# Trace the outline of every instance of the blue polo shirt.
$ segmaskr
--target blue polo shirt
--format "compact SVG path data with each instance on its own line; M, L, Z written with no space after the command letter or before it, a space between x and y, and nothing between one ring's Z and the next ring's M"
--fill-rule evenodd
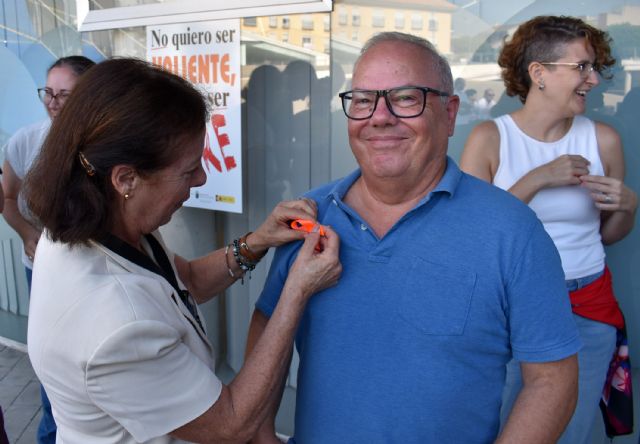
M461 172L450 158L440 183L380 239L363 219L342 200L361 171L307 193L318 203L320 223L331 226L339 235L343 272L338 285L311 297L297 332L296 346L300 356L294 438L298 444L329 443L493 443L499 429L499 414L506 364L512 357L525 362L555 361L576 353L581 346L572 316L559 256L552 242L533 212L511 194ZM269 317L273 313L290 266L301 244L297 242L277 249L264 290L255 306Z

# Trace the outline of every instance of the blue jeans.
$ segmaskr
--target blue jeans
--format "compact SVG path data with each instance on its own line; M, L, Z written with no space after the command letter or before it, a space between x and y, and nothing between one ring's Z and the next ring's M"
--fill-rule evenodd
M40 389L42 408L42 417L37 430L37 444L55 444L56 440L56 433L57 427L53 416L50 402L43 386L41 384ZM32 272L31 268L25 267L25 271L27 279L29 294L31 290Z
M616 336L616 330L613 326L574 315L575 320L583 345L578 354L579 370L579 390L577 406L573 416L558 443L563 444L587 444L591 442L591 433L594 421L599 413L599 402L610 362L615 348ZM501 413L501 425L504 426L513 405L522 385L519 363L513 359L507 365L507 371ZM566 281L568 291L573 291L583 287L600 277L602 273L597 274L573 280Z
M42 411L43 415L39 424L37 432L37 440L38 444L55 444L57 427L52 412L51 405L43 386L41 384L40 390L42 405Z

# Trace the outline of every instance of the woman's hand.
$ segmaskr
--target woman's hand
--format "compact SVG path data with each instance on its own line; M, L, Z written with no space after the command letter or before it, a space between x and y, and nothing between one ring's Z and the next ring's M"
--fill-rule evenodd
M314 200L307 198L297 199L299 200L285 201L278 204L260 227L250 234L246 241L253 252L259 254L271 247L275 247L296 240L300 240L304 239L304 233L291 229L289 222L295 219L306 219L315 220L317 216L317 208Z
M339 258L339 238L336 232L329 227L325 227L325 236L321 236L317 233L305 233L305 240L289 272L285 287L293 288L301 291L304 296L308 297L322 290L337 284L342 271L342 267ZM317 251L315 247L317 243L321 243L322 251Z
M580 177L589 174L589 166L590 162L585 158L579 155L571 155L567 154L558 157L552 161L533 170L532 173L536 176L541 188L547 188L574 185L579 185L581 181Z
M637 196L635 192L629 188L620 180L612 177L589 175L585 175L580 177L582 185L589 190L597 208L604 211L621 211L630 213L634 213L637 207Z
M517 181L508 191L527 204L535 197L537 193L543 189L565 186L580 185L581 182L580 177L589 174L589 161L585 158L579 155L562 155L552 161L542 165L530 171Z

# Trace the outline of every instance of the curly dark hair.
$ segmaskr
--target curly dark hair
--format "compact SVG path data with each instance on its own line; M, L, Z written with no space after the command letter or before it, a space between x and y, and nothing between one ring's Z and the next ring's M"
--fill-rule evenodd
M199 134L204 130L208 109L206 101L202 94L186 80L141 60L125 58L102 61L81 76L60 114L53 122L40 154L27 174L24 185L28 206L46 229L50 239L75 245L101 239L111 228L116 191L111 182L111 172L114 166L122 164L131 165L141 176L147 176L166 167L176 161L183 153L181 145L184 141ZM82 164L86 161L92 167L90 175L87 166Z
M538 16L520 25L509 41L505 42L498 59L508 96L518 96L524 104L532 82L528 72L529 66L532 62L539 61L555 62L563 56L563 46L576 39L586 39L595 52L594 69L606 78L610 77L604 72L615 63L615 59L611 57L611 39L607 33L596 28L575 17L561 16Z

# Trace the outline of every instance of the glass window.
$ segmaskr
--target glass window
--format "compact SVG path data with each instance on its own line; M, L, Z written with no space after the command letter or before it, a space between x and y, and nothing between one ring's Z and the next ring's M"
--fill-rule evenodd
M374 10L372 16L372 27L379 28L383 28L385 25L385 16L384 12L379 10Z
M338 12L338 24L344 26L348 25L348 15L347 11L343 8L340 8Z
M412 14L411 19L411 29L415 31L424 29L423 28L423 16L420 14Z
M304 15L302 18L302 29L305 30L312 30L314 29L314 25L313 18L311 15Z
M212 232L213 219L222 245L243 234L238 227L257 226L280 200L297 198L309 189L350 173L357 166L349 148L346 121L336 94L350 88L353 64L362 46L372 33L384 30L403 30L426 38L435 43L450 62L454 78L462 79L464 85L458 92L464 99L456 118L456 129L449 141L448 154L457 162L469 132L480 122L519 108L519 100L507 96L496 60L503 41L518 24L538 14L551 12L542 0L503 0L397 1L392 10L378 0L334 0L334 12L321 15L283 15L266 17L247 17L242 23L243 139L247 210L238 216L192 209L181 209L179 223L189 227L179 234L189 239L182 244L199 244L194 233ZM44 85L46 68L58 57L81 53L97 61L114 56L146 57L146 36L144 27L78 33L75 29L74 0L4 0L0 9L3 40L0 56L0 147L21 127L47 116L36 94L36 88ZM600 79L600 84L587 93L586 116L609 124L620 133L625 155L628 187L640 191L640 155L637 148L640 108L640 7L637 0L602 0L584 5L576 0L554 1L552 13L585 15L591 23L610 33L616 61L611 80ZM226 331L217 322L208 322L216 350L226 350L225 356L219 356L220 368L228 372L229 380L242 364L248 319L264 282L272 252L244 283L230 288L221 312L207 304L212 320L225 319ZM640 287L640 276L627 271L640 269L640 230L637 226L624 240L607 249L607 261L616 282L616 293L630 326L640 325L640 310L635 300L636 289ZM0 291L0 308L13 303L16 318L26 319L28 307L27 287L20 263L21 240L0 217L0 239L14 257L12 266L18 272L0 274L0 280L15 283L17 294L11 302ZM293 430L292 397L284 401L277 425L279 433L291 434ZM472 106L489 89L495 93L496 105L482 115ZM323 26L305 30L304 17L323 21ZM631 355L640 356L640 341L630 341ZM293 392L296 385L295 364L286 388ZM179 236L164 236L168 244L179 243ZM0 322L0 337L8 334L3 331L5 323Z
M352 13L352 26L360 26L361 22L361 18L360 13L358 10L354 10Z

